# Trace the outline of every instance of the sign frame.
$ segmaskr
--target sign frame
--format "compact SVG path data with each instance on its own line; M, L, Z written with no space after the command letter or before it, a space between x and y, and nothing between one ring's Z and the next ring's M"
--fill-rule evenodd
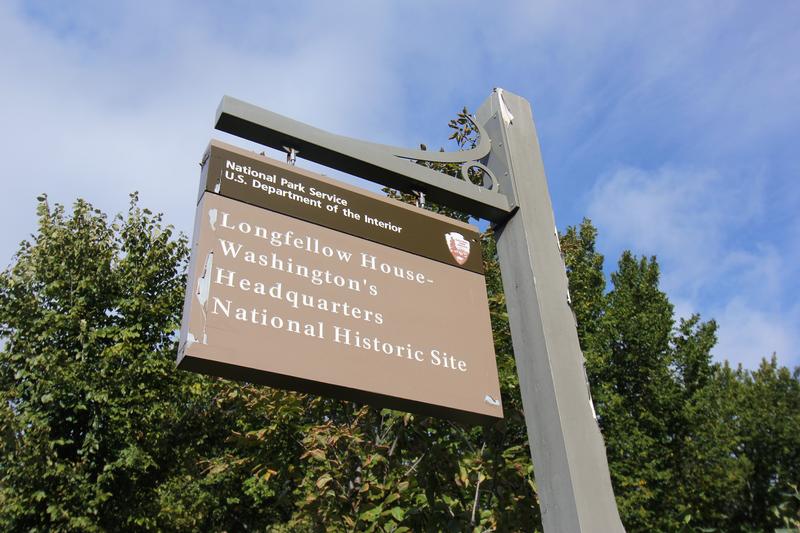
M212 139L204 157L178 357L178 368L239 380L425 414L469 424L492 424L503 416L484 278L480 234L473 225L412 206ZM288 264L307 270L331 268L333 274L358 284L354 291L330 284L314 283L283 269ZM381 339L383 348L371 354L338 342L334 334L341 330L365 338ZM304 335L266 330L268 312L280 321L302 322L311 329ZM229 316L231 301L234 307L263 310L263 323L256 325ZM327 302L325 309L287 304L280 290ZM354 309L358 316L327 313L328 301ZM358 213L384 216L391 222L381 226L354 217ZM255 252L249 263L231 252L237 246ZM251 290L255 281L266 287L282 287L274 293L263 288L257 297ZM358 263L362 251L372 258L372 268ZM361 312L379 316L379 322L361 320ZM403 276L382 269L390 265L406 270ZM238 291L234 278L247 280L247 290ZM404 355L386 353L393 340ZM218 310L227 297L229 310L222 317ZM327 204L308 202L316 197L326 198ZM345 216L342 206L356 210ZM267 354L263 342L271 343ZM269 261L280 261L278 269Z

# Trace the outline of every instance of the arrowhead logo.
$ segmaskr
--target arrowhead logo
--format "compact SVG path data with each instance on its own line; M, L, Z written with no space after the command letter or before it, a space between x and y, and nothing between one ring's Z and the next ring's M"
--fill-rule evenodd
M460 233L455 232L451 232L444 235L449 251L459 265L463 265L468 259L470 252L470 242L463 237Z

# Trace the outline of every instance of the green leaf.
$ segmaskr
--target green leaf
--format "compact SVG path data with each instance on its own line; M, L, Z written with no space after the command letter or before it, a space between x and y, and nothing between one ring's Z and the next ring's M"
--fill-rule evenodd
M332 480L332 476L331 475L326 473L321 476L317 479L316 484L317 488L322 489L326 485Z
M311 450L306 454L309 456L314 459L318 461L324 461L326 458L326 454L324 450L318 448L316 449Z
M375 521L380 517L383 508L379 505L372 508L363 512L359 516L359 520L370 523Z

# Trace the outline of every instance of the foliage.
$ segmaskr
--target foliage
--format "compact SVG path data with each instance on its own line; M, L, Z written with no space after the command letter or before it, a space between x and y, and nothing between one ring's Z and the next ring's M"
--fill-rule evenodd
M622 520L629 531L770 531L788 522L798 507L788 495L800 479L798 451L800 447L800 372L778 367L774 357L754 372L713 363L710 352L716 341L716 324L694 315L675 324L673 310L666 295L658 289L659 271L655 258L637 258L628 252L623 253L611 278L613 288L606 290L602 256L595 251L596 230L587 219L578 227L569 227L561 240L579 332L599 422L605 438L612 479Z
M110 220L80 199L70 213L40 198L38 232L22 244L12 264L0 277L0 526L3 530L354 531L529 531L542 527L492 229L483 237L484 265L505 419L489 427L465 427L442 420L175 371L175 337L186 279L187 241L162 224L161 217L139 207L135 194L127 214ZM694 316L676 321L670 299L660 290L658 261L624 252L609 279L604 271L604 258L595 250L597 231L588 220L568 229L561 239L574 310L599 423L605 437L612 479L622 519L629 531L770 531L777 527L797 527L800 517L800 371L779 367L774 357L752 372L711 361L717 325ZM451 124L454 142L463 149L474 145L475 134L464 110ZM467 221L468 216L430 203L426 208ZM414 203L419 197L388 190L391 197ZM455 173L454 165L419 162L444 172Z
M506 419L490 428L467 428L445 421L195 375L174 370L175 336L185 283L186 238L174 238L158 216L138 207L135 195L128 213L111 221L84 201L77 200L70 215L59 204L51 210L43 197L38 207L39 230L30 242L23 242L12 267L0 276L0 331L5 341L0 357L2 440L0 444L0 525L3 529L108 530L127 529L236 530L269 526L277 530L461 531L467 529L529 530L540 521L507 331L498 326L498 360L502 371ZM486 256L493 321L503 324L502 292L489 240Z
M178 310L182 299L181 274L187 256L185 239L172 239L170 228L161 228L160 219L137 207L134 195L127 219L117 218L111 224L86 202L78 201L70 218L60 205L51 210L44 196L38 206L39 231L32 242L23 242L13 267L0 276L0 333L6 341L0 359L3 440L0 462L0 523L10 529L49 527L64 529L108 529L116 525L145 526L152 522L154 488L163 478L165 467L183 459L173 451L174 444L190 435L180 412L199 408L185 389L193 378L176 374L167 353L173 352L172 334L178 323Z

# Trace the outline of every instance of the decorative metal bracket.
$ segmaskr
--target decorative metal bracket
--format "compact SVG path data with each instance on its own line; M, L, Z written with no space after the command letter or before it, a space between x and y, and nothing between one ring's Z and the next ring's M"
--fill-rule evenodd
M513 190L503 179L499 180L486 164L492 150L492 137L481 124L470 118L479 135L478 144L472 149L454 152L436 152L403 148L369 142L334 134L225 95L220 103L216 116L216 129L277 149L290 147L306 159L401 191L423 193L428 200L441 203L493 222L501 222L507 219L516 206ZM461 164L460 179L416 163L418 161ZM483 174L483 186L473 184L468 178L469 169L478 168Z

